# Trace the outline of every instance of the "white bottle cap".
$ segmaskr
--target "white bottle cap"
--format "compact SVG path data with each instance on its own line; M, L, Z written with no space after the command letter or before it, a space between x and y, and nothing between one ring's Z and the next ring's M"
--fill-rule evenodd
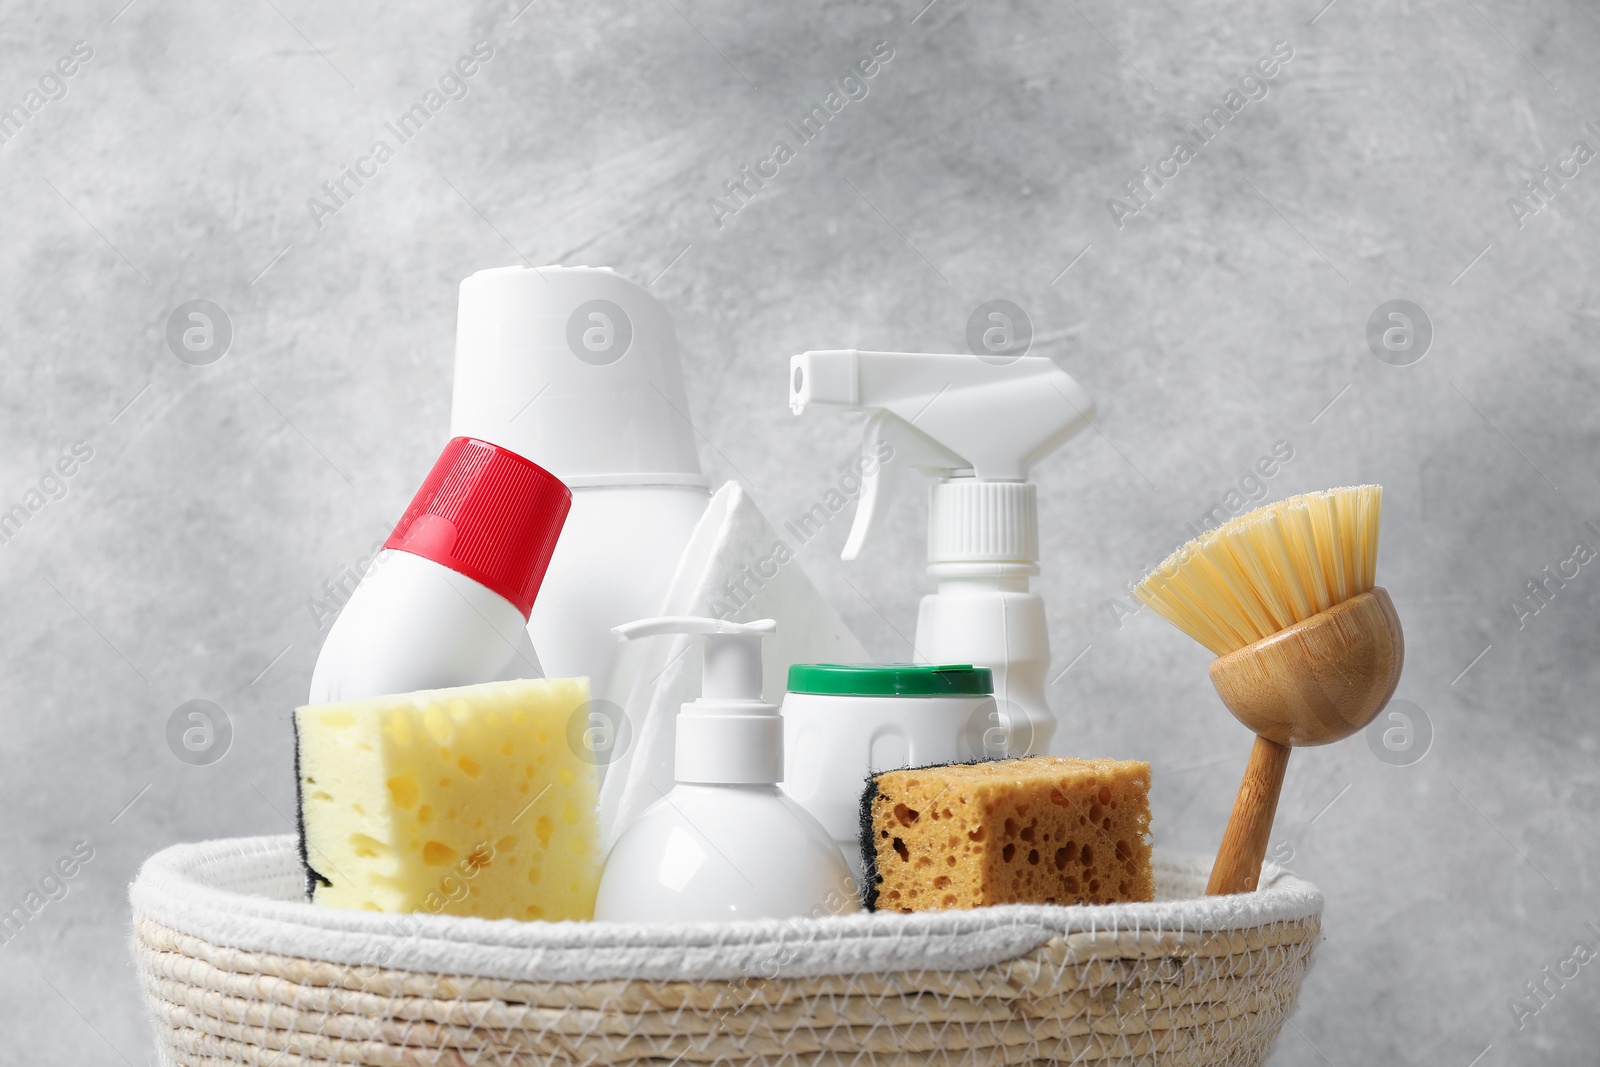
M697 455L682 378L679 347L670 317L662 305L643 289L606 268L512 266L479 271L460 284L451 436L471 436L505 447L545 468L571 487L626 485L707 485Z
M778 707L762 700L761 638L777 629L772 619L743 623L693 616L671 616L641 620L613 628L614 634L626 639L663 634L691 634L704 637L703 696L682 706L676 726L675 779L682 784L775 784L783 780L783 729Z
M1038 559L1037 488L1032 482L988 481L960 477L936 482L931 489L928 537L929 564L978 562L1034 564Z

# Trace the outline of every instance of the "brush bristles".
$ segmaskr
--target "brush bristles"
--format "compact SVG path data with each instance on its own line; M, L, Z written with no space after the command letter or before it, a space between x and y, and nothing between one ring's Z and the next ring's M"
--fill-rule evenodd
M1374 586L1382 489L1376 485L1363 485L1301 495L1265 506L1231 520L1179 548L1135 587L1137 598L1219 656L1250 645Z

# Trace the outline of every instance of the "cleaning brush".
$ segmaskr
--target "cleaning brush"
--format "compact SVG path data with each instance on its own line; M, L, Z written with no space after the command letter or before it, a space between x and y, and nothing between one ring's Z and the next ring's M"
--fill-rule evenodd
M1382 489L1367 484L1296 496L1242 515L1182 546L1135 587L1138 598L1215 654L1209 676L1228 709L1257 736L1207 887L1210 895L1247 892L1256 888L1291 747L1327 744L1349 736L1369 724L1393 696L1403 665L1404 645L1400 622L1386 590L1374 585Z

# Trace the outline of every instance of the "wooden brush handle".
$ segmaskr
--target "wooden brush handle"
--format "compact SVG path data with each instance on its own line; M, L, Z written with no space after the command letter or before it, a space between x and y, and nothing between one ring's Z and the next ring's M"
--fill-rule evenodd
M1261 865L1267 848L1290 753L1289 747L1257 735L1232 812L1215 860L1207 889L1207 895L1224 895L1254 891L1257 886Z

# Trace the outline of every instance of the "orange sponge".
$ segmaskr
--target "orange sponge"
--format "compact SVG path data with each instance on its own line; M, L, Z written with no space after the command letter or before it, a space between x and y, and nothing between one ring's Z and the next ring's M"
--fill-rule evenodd
M862 845L866 884L865 903L869 910L920 911L1015 903L1096 904L1154 899L1149 838L1149 766L1144 762L1040 756L882 772L870 779L862 800Z

